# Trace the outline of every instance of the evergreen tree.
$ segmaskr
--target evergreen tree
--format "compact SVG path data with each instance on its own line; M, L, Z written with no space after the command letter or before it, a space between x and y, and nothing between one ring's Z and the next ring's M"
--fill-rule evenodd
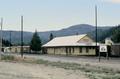
M2 42L3 46L12 46L11 42L7 40L2 39Z
M40 37L38 35L36 30L35 33L33 35L30 45L30 49L34 51L40 51L41 50L41 46L42 46Z
M52 40L54 38L52 32L50 35L50 40Z
M112 36L112 40L116 43L120 43L120 24L114 31Z

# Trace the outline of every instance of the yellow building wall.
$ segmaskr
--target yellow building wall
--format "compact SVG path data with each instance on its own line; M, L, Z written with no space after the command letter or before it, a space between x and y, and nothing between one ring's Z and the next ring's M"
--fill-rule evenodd
M83 47L81 48L82 52L80 52L80 48L78 47L76 47L74 53L71 54L74 55L96 55L95 49L91 48L88 48L88 52L86 52L86 47Z
M10 51L13 53L20 53L21 51L21 47L14 46L13 48L12 46ZM30 52L30 48L28 47L23 47L23 52Z
M60 48L47 48L47 53L50 54L62 55L66 55L66 52L64 47Z
M54 48L47 48L47 53L50 54L54 54Z
M79 55L79 47L75 47L74 49L74 53L73 51L72 55Z
M82 50L83 51L78 54L81 55L95 55L96 54L95 49L96 48L93 49L88 47L88 52L86 52L86 47L83 47Z
M80 55L96 55L95 48L87 47L82 47L82 52L80 52L80 47L74 47L74 50L73 47L69 47L71 48L71 53L70 53L68 48L68 55L77 55L75 56ZM66 55L66 48L64 47L60 47L62 48L47 48L47 53L50 54L62 55ZM86 48L88 48L88 52L86 52Z
M63 46L60 50L58 49L60 55L66 55L66 48L64 47Z
M18 47L11 47L11 52L14 53L18 53L19 52L17 48Z

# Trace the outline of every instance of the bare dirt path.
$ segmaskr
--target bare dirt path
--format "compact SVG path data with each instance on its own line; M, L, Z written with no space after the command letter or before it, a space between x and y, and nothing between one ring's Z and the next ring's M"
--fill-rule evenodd
M4 62L0 62L0 79L88 79L88 78L84 76L82 72L73 70L67 70L60 68L58 68L50 66L41 65L35 64L24 63L20 63Z

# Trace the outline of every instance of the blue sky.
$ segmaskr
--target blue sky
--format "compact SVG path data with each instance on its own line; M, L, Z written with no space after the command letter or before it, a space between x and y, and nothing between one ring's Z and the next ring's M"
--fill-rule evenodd
M94 25L94 6L97 5L98 5L98 25L103 26L109 26L118 25L120 22L120 0L0 0L0 17L3 17L4 19L4 25L3 29L8 30L20 30L20 16L23 15L24 17L24 30L27 31L33 31L36 29L39 31L55 30L64 28L68 27L72 25L81 24L89 24Z

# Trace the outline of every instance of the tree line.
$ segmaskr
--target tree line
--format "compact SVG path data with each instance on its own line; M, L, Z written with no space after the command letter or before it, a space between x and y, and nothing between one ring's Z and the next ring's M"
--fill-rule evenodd
M29 44L22 43L24 44L22 45L30 45L30 48L31 50L36 52L41 51L42 41L40 37L37 32L36 30L33 34L32 38ZM5 47L14 46L14 45L11 41L4 39L2 39L2 46ZM53 39L54 37L52 33L50 33L49 37L49 41ZM22 44L18 44L16 45L20 45Z
M41 39L38 34L36 30L35 33L33 35L32 39L30 43L30 49L33 51L37 51L35 52L40 51L41 51L42 42ZM49 41L53 39L54 37L52 33L50 33L49 40Z
M109 37L116 43L120 43L120 25L116 26L118 27L114 27L107 30L103 32L101 32L101 36L98 37L100 38L97 38L101 41L104 41L105 39L105 38ZM31 41L29 45L30 45L30 49L33 51L41 51L42 41L40 37L37 32L38 31L35 31L32 37ZM2 43L3 41L3 46L12 46L12 43L11 42L7 40L3 40ZM49 36L49 41L53 39L55 37L51 32Z

